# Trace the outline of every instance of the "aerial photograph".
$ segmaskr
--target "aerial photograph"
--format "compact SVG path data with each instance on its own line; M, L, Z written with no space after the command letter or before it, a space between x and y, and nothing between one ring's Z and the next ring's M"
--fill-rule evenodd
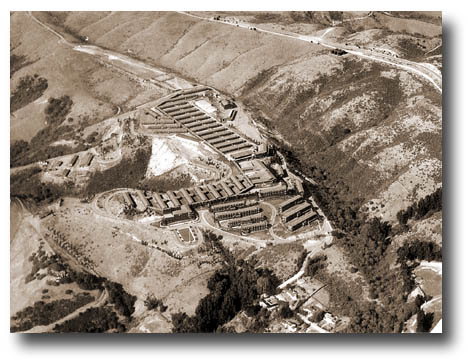
M10 17L10 196L10 333L397 333L442 333L442 11L11 11Z

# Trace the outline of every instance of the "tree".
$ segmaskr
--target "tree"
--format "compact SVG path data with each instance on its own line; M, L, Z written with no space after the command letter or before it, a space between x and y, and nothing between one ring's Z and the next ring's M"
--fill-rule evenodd
M290 308L288 303L281 303L280 307L279 308L279 313L282 319L291 318L294 314L294 313Z
M416 331L419 332L428 332L431 330L434 318L434 313L427 313L427 314L422 310L418 310L417 315L417 327Z

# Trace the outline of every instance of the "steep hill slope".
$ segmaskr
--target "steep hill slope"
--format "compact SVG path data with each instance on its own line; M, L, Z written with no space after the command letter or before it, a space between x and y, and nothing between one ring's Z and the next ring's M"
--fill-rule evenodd
M22 77L37 74L48 80L48 87L41 97L14 112L11 117L11 142L20 139L29 140L41 129L45 127L45 117L44 110L50 97L70 96L74 104L69 115L74 121L69 125L77 125L80 121L84 121L88 124L103 120L116 112L117 106L125 107L134 96L145 92L149 95L158 97L154 89L150 92L133 79L104 65L94 58L76 51L53 34L42 27L25 12L15 12L10 16L11 26L11 56L24 57L25 63L19 70L15 71L10 80L11 93L15 90Z
M91 14L89 18L80 13L70 13L64 20L64 26L83 36L89 36L91 42L122 52L129 52L139 58L154 64L172 69L188 77L242 98L245 103L262 115L292 149L304 167L314 177L319 173L312 168L318 168L327 172L328 186L339 188L341 199L356 200L373 214L393 221L397 210L433 191L441 183L441 97L426 82L411 74L385 65L347 55L341 57L333 55L325 48L305 42L201 20L178 13L124 13ZM436 15L416 18L411 15L346 13L342 14L320 13L244 13L229 13L239 19L254 20L264 26L281 25L285 31L292 29L324 34L323 29L335 22L339 25L329 33L337 41L351 41L369 46L400 44L406 41L406 51L400 51L404 55L414 54L413 42L417 40L427 48L440 41L441 29Z

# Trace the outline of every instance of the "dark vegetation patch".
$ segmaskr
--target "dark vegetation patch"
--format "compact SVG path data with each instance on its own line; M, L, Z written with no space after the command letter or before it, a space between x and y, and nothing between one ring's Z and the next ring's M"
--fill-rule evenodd
M23 332L40 325L48 325L57 321L83 306L95 300L93 296L85 293L76 294L72 299L62 299L49 302L39 301L35 302L33 306L29 306L18 312L11 319L16 323L10 329L11 332Z
M36 74L33 76L27 75L20 78L19 82L17 85L10 98L10 114L34 101L41 97L45 91L48 87L48 80Z
M10 196L19 198L25 200L32 200L37 204L50 203L64 196L73 194L73 184L67 183L60 185L52 183L43 183L40 178L41 169L38 166L20 171L15 174L10 176Z
M10 168L21 166L40 161L45 161L55 157L67 155L86 150L90 147L82 141L75 146L63 145L50 145L50 143L57 141L59 138L72 140L73 139L81 140L75 136L75 129L67 125L56 128L47 127L40 130L29 142L22 140L15 141L10 147Z
M416 240L411 242L405 242L404 245L399 248L397 252L399 261L401 262L418 260L435 261L442 261L442 249L438 245L434 243L429 241Z
M423 198L415 202L405 210L402 210L397 213L397 218L400 225L405 226L407 225L408 220L413 219L417 220L426 217L428 217L434 213L442 210L442 188L438 188L434 193L430 194Z
M33 253L29 259L33 264L33 270L29 276L31 281L38 278L39 269L47 269L47 273L57 276L58 281L48 281L47 284L51 286L57 286L64 284L76 283L82 290L89 291L93 290L106 291L108 296L108 306L85 312L86 315L81 314L76 318L56 326L53 331L64 332L102 332L115 329L120 332L125 331L125 324L131 321L135 306L136 297L126 292L121 284L113 282L105 278L92 274L74 270L57 254L49 255L40 247L37 252ZM13 317L12 322L22 318L23 326L15 325L14 331L24 331L37 325L45 325L50 324L62 318L77 309L94 300L87 291L69 299L54 301L48 303L40 302L35 303L34 307L27 307ZM74 293L67 290L67 294Z
M326 268L327 262L327 256L325 255L316 255L308 261L306 266L305 269L304 275L312 277L314 277L319 270Z
M67 95L65 95L59 98L49 98L47 107L45 108L46 120L48 125L55 127L61 124L65 119L67 115L70 111L72 107L73 103L72 99Z
M25 55L19 55L11 54L10 57L10 80L14 74L22 68L32 63L32 62L27 59Z
M189 174L182 174L175 176L170 173L166 173L156 177L146 178L140 181L139 188L149 191L160 192L165 192L171 190L177 190L182 188L186 188L190 187L194 185L191 178Z
M84 192L87 196L93 195L116 188L124 187L133 188L138 188L140 183L144 178L151 155L151 147L144 147L137 150L135 154L131 157L124 157L119 164L103 171L94 173L91 178Z
M429 332L431 329L433 324L434 318L434 313L428 313L426 314L423 310L419 310L417 313L416 323L417 323L416 331L419 332Z
M406 320L417 312L418 306L413 302L408 302L408 296L415 285L412 276L413 265L409 265L402 259L398 259L395 270L395 259L389 251L392 238L398 230L377 218L369 219L360 209L366 197L378 190L380 186L377 174L340 151L336 145L357 129L343 119L340 126L317 133L320 123L314 123L326 114L317 109L309 109L308 97L317 96L327 96L339 87L345 89L352 83L357 89L355 93L341 92L328 111L340 106L360 93L370 91L375 92L376 107L372 108L373 118L365 126L372 127L388 119L403 97L398 79L385 79L380 77L381 66L373 64L368 71L357 70L358 63L347 59L344 63L344 69L331 78L320 78L312 85L301 89L295 98L290 99L285 111L278 114L273 113L274 106L265 104L256 93L264 92L264 87L252 87L248 92L243 94L248 106L260 111L272 119L271 123L291 146L276 140L276 145L286 158L290 167L314 179L317 185L309 185L312 194L334 227L335 244L343 250L355 271L360 271L365 283L358 286L346 282L339 276L326 274L324 261L311 262L307 271L328 285L334 312L351 317L351 325L345 330L351 332L400 332ZM313 133L297 120L307 109L312 122ZM369 299L363 296L364 287L368 288ZM411 250L403 254L412 257ZM429 257L431 248L423 255ZM364 178L366 186L362 186ZM269 81L262 79L265 84Z
M52 330L57 333L103 333L112 330L116 332L122 333L126 331L126 326L120 322L119 318L112 308L107 306L97 307L88 309L84 312L80 313L77 317L66 321L64 323L58 324Z
M50 98L45 111L48 126L42 129L33 137L29 143L23 140L15 141L10 147L10 167L14 167L26 165L38 161L44 161L53 157L66 155L88 149L87 146L76 134L76 129L68 125L60 126L63 122L70 111L73 104L71 98L65 95L59 98ZM74 139L79 141L78 145L74 147L64 145L52 146L49 144L61 139Z
M304 249L300 255L296 262L296 273L299 272L303 265L305 260L306 260L307 256L307 250Z
M167 306L165 305L161 299L157 298L154 294L149 294L144 302L144 304L148 310L159 310L160 312L164 312L167 310Z
M412 61L416 61L424 59L427 50L425 45L421 44L419 39L402 38L398 40L398 45L402 52L402 57L408 60Z
M221 331L223 325L230 321L239 311L251 308L263 293L272 294L276 293L279 282L278 278L268 269L256 269L253 263L235 258L221 242L222 238L212 233L205 233L206 241L211 242L223 257L224 261L222 269L216 271L214 275L209 279L207 286L210 291L208 295L201 299L195 311L195 315L189 316L185 313L172 314L173 332L184 333L212 332Z

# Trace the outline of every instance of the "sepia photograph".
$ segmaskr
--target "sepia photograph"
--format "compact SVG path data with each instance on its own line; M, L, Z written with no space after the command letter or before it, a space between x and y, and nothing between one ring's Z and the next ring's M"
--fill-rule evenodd
M10 11L9 198L10 333L93 333L165 334L170 333L292 334L389 334L442 333L442 192L442 88L443 38L442 11Z

